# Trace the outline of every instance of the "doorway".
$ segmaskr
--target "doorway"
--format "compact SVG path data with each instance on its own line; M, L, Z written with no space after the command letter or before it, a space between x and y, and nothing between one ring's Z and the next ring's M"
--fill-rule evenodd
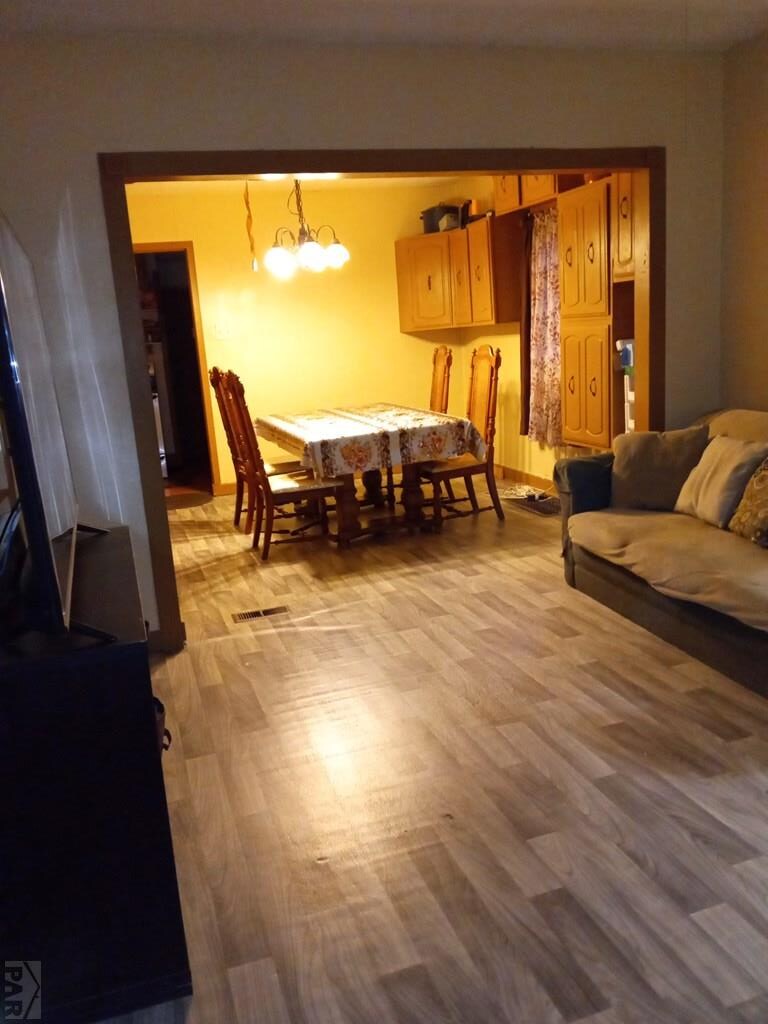
M653 258L646 268L648 349L634 366L637 385L645 396L644 421L649 429L664 429L665 413L666 198L666 153L662 147L605 149L301 150L288 150L100 153L98 157L105 215L126 364L127 380L138 456L158 612L158 627L151 637L154 648L175 651L183 645L186 632L181 618L168 523L156 454L157 442L146 383L146 361L141 341L126 185L139 182L230 177L244 178L255 173L289 175L298 169L314 173L344 172L362 175L506 174L512 172L538 172L554 168L563 173L588 171L596 167L619 171L633 168L648 170L649 237L653 240ZM214 493L219 492L214 445L208 448L214 473Z
M216 477L214 462L215 454L210 433L210 410L206 408L207 390L203 386L207 373L201 335L191 242L133 246L148 372L152 396L157 447L165 489L166 501L172 503L213 494Z

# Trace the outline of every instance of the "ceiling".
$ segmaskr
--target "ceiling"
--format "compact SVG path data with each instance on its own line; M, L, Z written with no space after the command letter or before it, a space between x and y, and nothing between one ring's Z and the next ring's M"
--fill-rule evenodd
M0 33L90 33L122 31L153 37L166 32L194 36L240 36L251 33L255 41L401 43L436 45L497 45L506 46L659 48L673 50L723 50L768 28L768 0L322 0L166 0L16 0L0 5Z

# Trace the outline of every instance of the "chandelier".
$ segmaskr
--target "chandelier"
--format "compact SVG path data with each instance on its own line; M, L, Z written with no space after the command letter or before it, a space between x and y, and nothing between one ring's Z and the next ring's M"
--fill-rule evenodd
M349 250L338 240L335 230L327 223L314 230L305 220L300 181L295 178L287 203L289 212L298 218L298 229L296 233L288 227L279 227L276 231L273 245L265 254L263 262L267 270L278 279L288 280L300 269L318 273L326 269L340 269L350 258ZM245 202L247 213L246 228L249 239L253 270L258 269L252 232L252 221L247 183L246 179ZM326 244L321 243L322 232L330 233L330 241Z

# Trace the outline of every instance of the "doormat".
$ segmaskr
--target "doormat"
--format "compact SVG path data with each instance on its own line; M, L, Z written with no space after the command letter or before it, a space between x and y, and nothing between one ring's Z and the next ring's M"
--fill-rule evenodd
M551 516L558 515L561 510L561 505L558 497L546 495L539 496L535 493L531 493L524 496L504 496L505 500L512 504L517 508L543 516Z

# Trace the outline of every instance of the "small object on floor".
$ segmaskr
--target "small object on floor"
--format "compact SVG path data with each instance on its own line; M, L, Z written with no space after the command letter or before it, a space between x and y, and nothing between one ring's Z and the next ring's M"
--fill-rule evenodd
M548 494L544 491L536 490L526 485L512 485L501 494L502 499L522 509L544 516L551 516L559 514L561 510L559 497Z

